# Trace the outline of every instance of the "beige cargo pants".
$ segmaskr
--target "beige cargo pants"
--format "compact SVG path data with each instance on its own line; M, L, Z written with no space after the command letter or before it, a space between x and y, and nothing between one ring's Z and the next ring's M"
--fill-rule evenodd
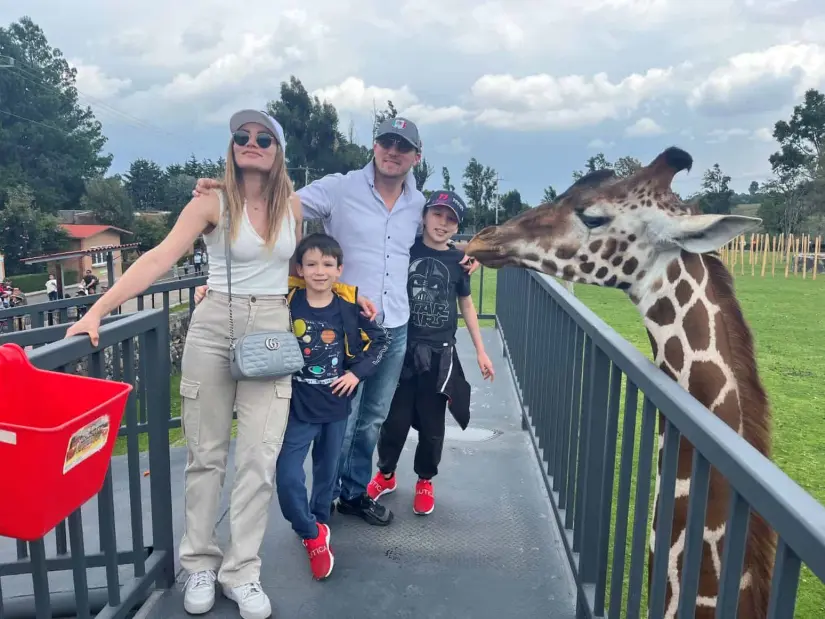
M228 364L228 295L210 289L206 297L195 309L184 345L180 391L182 407L182 426L188 449L188 459L185 471L185 527L179 550L181 566L190 572L216 570L220 584L231 587L259 580L261 562L259 552L267 523L273 488L274 473L287 422L291 392L291 376L271 381L233 381ZM288 329L289 317L285 296L247 296L232 294L235 338L258 330ZM229 515L230 540L225 555L217 544L216 523L226 471L232 421L233 407L238 411L234 483L231 491Z

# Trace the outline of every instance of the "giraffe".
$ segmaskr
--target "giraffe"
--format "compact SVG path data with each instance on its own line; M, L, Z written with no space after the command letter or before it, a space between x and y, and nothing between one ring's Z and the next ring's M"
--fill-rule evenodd
M691 154L672 146L628 178L618 178L612 170L601 170L585 175L554 200L522 213L498 226L487 227L471 239L464 252L492 269L513 266L542 272L569 281L623 289L643 317L656 365L764 455L770 457L770 406L758 374L751 333L735 295L731 275L714 251L758 223L761 219L727 214L702 214L675 195L670 187L675 174L693 167ZM710 619L715 615L723 545L730 500L729 485L715 468L711 469L695 618ZM751 512L737 613L740 619L764 619L767 614L776 536L760 515ZM683 436L680 443L672 534L669 552L664 619L676 618L680 587L693 448ZM664 436L663 419L660 413L658 465L654 494L654 515L657 511ZM648 565L652 565L657 515L652 518Z

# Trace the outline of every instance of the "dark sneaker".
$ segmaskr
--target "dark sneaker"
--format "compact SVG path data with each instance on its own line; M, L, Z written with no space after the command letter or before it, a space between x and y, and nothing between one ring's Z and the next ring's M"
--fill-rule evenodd
M393 518L393 513L387 508L370 498L368 494L365 493L349 501L339 498L338 505L338 512L342 514L359 516L369 524L376 526L385 526L390 524Z

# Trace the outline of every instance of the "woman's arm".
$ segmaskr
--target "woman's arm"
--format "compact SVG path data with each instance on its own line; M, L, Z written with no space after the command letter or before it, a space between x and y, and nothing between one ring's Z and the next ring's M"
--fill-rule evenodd
M127 301L135 297L151 285L162 275L167 272L195 241L208 226L217 224L219 209L219 199L217 194L211 193L204 196L192 199L183 209L174 227L160 244L142 255L88 311L87 315L92 314L99 319Z

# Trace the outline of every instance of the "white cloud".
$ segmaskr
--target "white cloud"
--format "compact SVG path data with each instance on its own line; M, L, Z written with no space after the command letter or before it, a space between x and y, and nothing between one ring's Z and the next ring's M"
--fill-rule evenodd
M614 141L606 141L600 138L596 138L587 143L587 148L591 150L601 150L608 149L616 145Z
M628 126L625 130L625 136L630 137L635 137L654 136L659 135L665 132L664 128L659 125L656 121L648 117L639 118L633 125Z
M470 153L470 148L459 136L451 139L448 143L439 144L434 149L437 153L448 155L456 155Z
M780 108L789 101L799 98L806 89L825 85L825 47L816 44L790 43L770 47L766 49L738 54L714 70L690 92L687 103L690 107L710 114L728 114L746 111L772 111Z
M677 86L675 79L679 68L651 68L643 74L633 73L614 83L605 73L599 73L590 78L580 75L569 75L558 77L546 74L533 75L521 78L506 74L481 76L471 87L474 102L482 109L476 118L477 122L502 129L527 130L545 128L570 129L597 124L605 120L622 118L633 112L645 100L671 92Z
M417 102L417 98L406 85L396 88L367 86L362 79L350 76L339 84L318 89L311 93L321 100L330 102L339 110L359 112L371 112L375 109L383 110L388 100L392 100L396 108L402 108Z
M107 76L98 65L87 65L78 60L69 60L70 64L75 67L77 72L76 79L76 86L79 92L97 99L109 99L131 86L131 80L112 77Z

